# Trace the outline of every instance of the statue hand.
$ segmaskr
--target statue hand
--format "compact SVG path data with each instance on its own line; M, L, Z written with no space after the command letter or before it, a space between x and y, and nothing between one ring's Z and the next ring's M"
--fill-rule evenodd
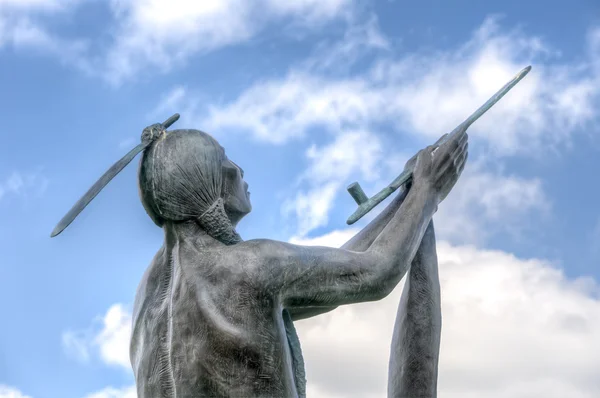
M405 163L404 169L405 171L407 170L414 171L416 163L419 153L417 153ZM439 138L437 142L432 145L432 147L437 147L442 140L448 136L448 134L444 134Z
M419 152L414 168L413 175L414 184L424 184L428 186L436 196L436 200L438 204L443 201L455 185L463 170L468 156L468 136L465 128L446 142L439 146L433 145Z
M406 162L404 167L404 171L409 170L414 171L417 160L419 153L419 152L416 154Z

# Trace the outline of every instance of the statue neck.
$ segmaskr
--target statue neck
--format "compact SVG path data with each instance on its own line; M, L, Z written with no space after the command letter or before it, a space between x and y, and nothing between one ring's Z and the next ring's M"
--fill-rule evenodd
M201 216L194 220L190 220L181 222L169 222L164 224L165 238L167 243L172 242L183 237L189 236L195 239L205 239L208 245L217 241L226 245L232 245L242 241L233 224L225 212L221 198Z
M238 233L236 232L235 227L225 210L222 198L219 198L209 209L196 220L199 226L210 236L226 245L230 245L241 242L242 240Z

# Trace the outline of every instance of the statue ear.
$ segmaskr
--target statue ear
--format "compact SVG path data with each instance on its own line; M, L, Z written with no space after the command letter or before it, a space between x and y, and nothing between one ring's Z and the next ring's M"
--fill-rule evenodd
M181 115L175 114L161 124L155 124L144 129L142 136L142 142L129 152L122 158L108 169L93 186L89 189L60 221L52 232L50 237L55 237L68 227L81 212L117 174L121 171L132 161L135 156L148 147L162 134L166 133L166 129L178 120Z

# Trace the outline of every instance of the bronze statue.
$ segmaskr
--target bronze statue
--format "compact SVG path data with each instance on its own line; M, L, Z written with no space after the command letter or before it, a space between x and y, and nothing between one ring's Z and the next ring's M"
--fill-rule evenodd
M416 160L414 183L381 215L342 248L306 247L268 240L243 241L235 230L236 224L252 210L242 169L228 159L223 148L208 134L195 130L176 130L163 135L145 152L140 165L139 179L142 201L149 215L165 232L165 242L142 279L134 305L131 358L140 397L292 397L305 395L304 369L301 352L293 321L329 311L340 305L381 299L391 292L414 262L414 270L405 307L428 307L428 313L439 314L439 290L436 275L435 241L431 219L438 204L453 187L464 166L467 155L467 136L464 132L438 150L434 159L429 148L421 152ZM414 346L407 350L402 347L411 341L413 322L398 325L394 341L400 346L393 348L390 390L393 397L406 389L406 377L413 372L404 366L408 358L418 357L438 348ZM434 372L422 380L429 389Z
M391 347L388 387L388 397L435 397L437 393L437 371L441 325L440 292L432 216L459 179L468 157L468 124L464 123L437 143L421 151L406 163L402 190L388 207L341 248L308 247L264 239L242 241L235 227L252 208L242 168L228 158L223 147L209 134L196 130L165 131L177 118L177 114L164 123L150 126L142 133L142 143L103 176L58 225L52 236L61 232L105 185L139 152L144 150L139 169L139 186L142 203L155 224L164 230L165 240L143 277L138 289L134 306L130 357L136 380L138 397L305 397L306 384L301 346L292 322L328 312L341 305L379 300L387 296L408 272L408 277L399 306ZM366 196L361 190L355 200L364 206Z

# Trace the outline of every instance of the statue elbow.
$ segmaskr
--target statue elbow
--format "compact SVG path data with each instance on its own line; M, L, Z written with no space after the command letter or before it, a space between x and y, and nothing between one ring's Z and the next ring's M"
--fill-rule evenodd
M377 300L380 300L386 297L392 293L406 273L408 266L402 262L400 263L394 263L387 267L387 271L382 275L378 284Z

